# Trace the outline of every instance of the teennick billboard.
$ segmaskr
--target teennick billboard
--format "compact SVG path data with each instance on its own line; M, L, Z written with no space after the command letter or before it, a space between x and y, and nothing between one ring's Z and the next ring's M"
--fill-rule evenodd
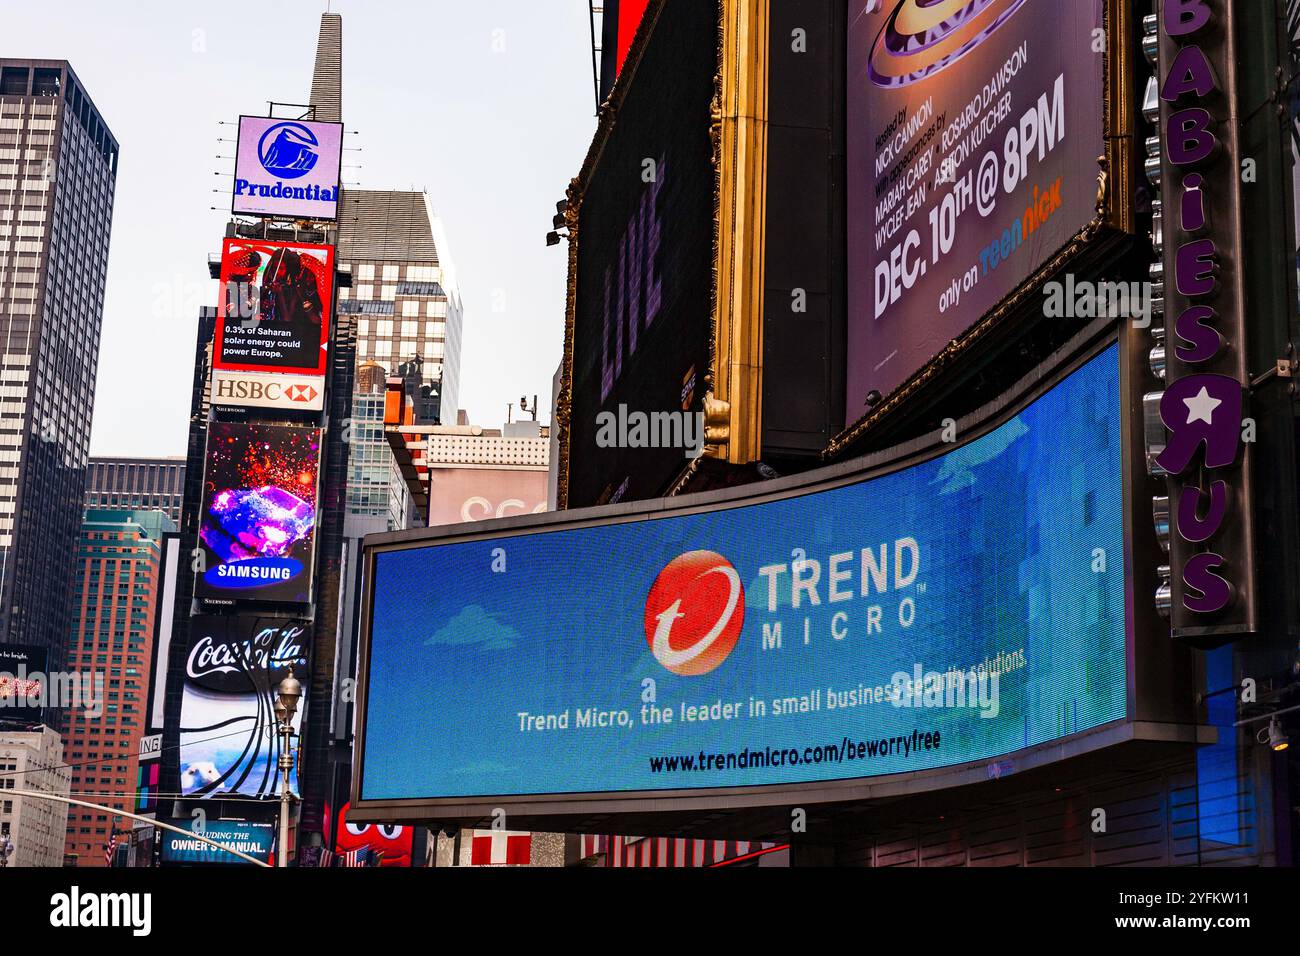
M1103 101L1104 46L1102 0L1056 1L996 0L974 3L887 0L882 4L850 4L848 42L848 184L849 300L846 420L851 423L864 415L866 396L874 390L886 397L1025 281L1096 216L1098 157L1103 151Z

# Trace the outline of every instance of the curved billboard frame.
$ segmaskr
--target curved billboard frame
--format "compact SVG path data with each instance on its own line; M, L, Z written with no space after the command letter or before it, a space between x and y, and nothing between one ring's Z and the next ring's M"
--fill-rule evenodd
M1128 501L1132 468L1131 435L1124 403L1129 362L1123 343L1096 325L1058 353L1058 360L1041 367L993 402L956 423L962 442L945 444L938 432L858 460L736 489L663 499L479 522L474 525L404 531L369 536L365 541L363 598L356 707L356 747L351 804L357 820L432 820L472 825L504 807L511 815L513 826L526 819L535 825L558 818L573 822L603 814L683 812L853 801L943 789L983 781L1137 739L1182 740L1178 732L1163 733L1137 723L1134 704L1134 619L1132 603L1132 529ZM940 767L820 781L647 790L548 793L502 796L465 796L430 798L363 799L361 795L365 764L376 554L394 551L713 512L810 495L882 477L936 459L972 443L999 428L1083 366L1116 345L1122 494L1121 529L1124 545L1125 716L1073 733L1005 753Z

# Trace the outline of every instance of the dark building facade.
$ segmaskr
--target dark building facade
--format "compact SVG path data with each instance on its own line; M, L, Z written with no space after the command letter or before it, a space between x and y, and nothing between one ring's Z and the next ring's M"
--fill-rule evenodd
M59 668L70 619L73 563L85 485L119 145L67 61L0 59L0 343L0 381L5 397L0 409L0 633L7 640L50 648L50 668Z
M85 506L89 508L114 508L151 509L163 511L179 526L181 519L185 479L185 458L178 456L163 458L133 458L97 457L90 460L87 471Z

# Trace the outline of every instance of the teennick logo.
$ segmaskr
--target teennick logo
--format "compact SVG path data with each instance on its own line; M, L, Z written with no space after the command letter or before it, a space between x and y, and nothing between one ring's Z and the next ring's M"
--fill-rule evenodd
M928 78L963 58L1004 24L1025 4L1026 0L900 0L887 19L873 46L868 68L871 81L878 86L887 88L902 87Z
M726 558L714 552L701 550L682 554L669 563L658 575L647 597L645 616L646 639L655 658L669 671L682 676L701 675L714 670L728 657L737 643L744 621L744 593L739 574Z

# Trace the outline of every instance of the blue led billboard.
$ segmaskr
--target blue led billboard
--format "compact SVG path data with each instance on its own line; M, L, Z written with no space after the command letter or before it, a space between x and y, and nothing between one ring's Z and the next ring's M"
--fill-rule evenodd
M861 480L695 513L625 515L610 523L506 533L443 544L390 542L374 548L360 783L362 801L731 788L873 777L988 760L1126 717L1126 622L1118 349L1112 345L996 427L927 460Z
M192 831L210 840L251 857L269 862L274 845L275 829L272 824L243 821L214 820L206 822L202 829ZM252 865L245 860L193 837L162 829L160 855L162 863L187 864L221 864ZM168 820L173 826L192 827L194 822L185 820Z

